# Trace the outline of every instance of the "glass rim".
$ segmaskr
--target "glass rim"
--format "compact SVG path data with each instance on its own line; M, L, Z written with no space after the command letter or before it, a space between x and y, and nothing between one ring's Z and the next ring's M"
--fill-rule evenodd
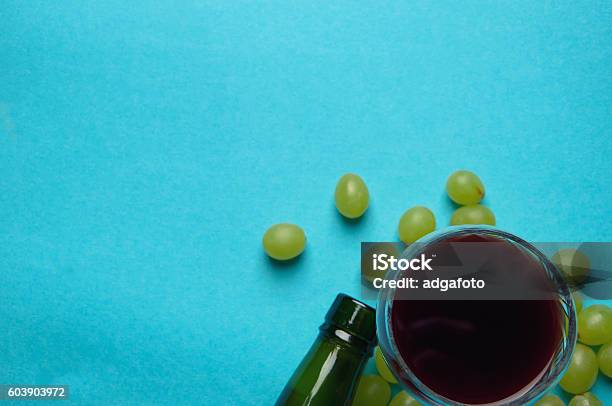
M474 233L489 235L503 238L510 241L526 252L535 256L542 265L556 286L560 304L560 310L568 320L567 326L562 326L563 334L559 343L547 367L528 385L520 391L508 397L490 403L468 404L472 406L516 406L525 404L543 395L547 389L557 383L568 366L577 340L576 311L572 293L561 272L545 255L530 243L512 234L490 226L482 225L463 225L449 227L433 232L418 240L416 245L410 245L401 253L402 257L410 257L414 254L420 252L425 248L450 236L457 236ZM385 358L395 362L388 362L389 368L401 386L406 386L404 381L409 381L412 386L407 389L420 399L436 406L466 406L466 404L445 397L435 392L422 382L410 368L399 354L390 321L394 295L397 288L387 287L380 289L377 306L377 326L379 346ZM401 271L398 270L387 276L387 279L395 279ZM402 370L397 371L396 364Z

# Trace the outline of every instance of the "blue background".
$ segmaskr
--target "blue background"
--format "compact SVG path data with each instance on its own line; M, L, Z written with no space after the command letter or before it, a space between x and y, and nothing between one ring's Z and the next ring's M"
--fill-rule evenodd
M396 224L403 211L417 203L431 207L441 228L448 223L453 207L444 195L445 178L454 170L466 167L480 174L487 188L486 202L496 213L499 227L532 241L612 241L612 98L612 2L509 2L261 1L107 1L3 1L0 7L0 322L0 383L70 384L75 404L271 404L314 339L325 311L339 291L359 295L359 242L395 239ZM279 222L295 222L305 229L309 243L304 255L289 266L279 266L263 256L260 239L267 226ZM332 206L336 179L349 170L361 174L371 190L371 207L360 223L345 223ZM612 402L611 381L601 377L594 392Z

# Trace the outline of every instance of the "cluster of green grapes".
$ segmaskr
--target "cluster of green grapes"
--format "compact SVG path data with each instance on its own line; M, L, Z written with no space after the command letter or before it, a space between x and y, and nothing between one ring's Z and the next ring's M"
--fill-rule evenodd
M479 177L470 171L461 170L453 173L447 180L446 189L449 197L456 203L463 206L456 209L451 218L451 225L474 224L496 225L496 220L494 214L488 207L479 204L485 193L485 188ZM294 224L282 223L271 226L265 233L263 239L263 246L266 253L271 257L277 260L287 260L295 258L304 251L306 243L306 236L303 229ZM349 219L356 219L362 216L369 206L369 191L363 179L358 175L350 173L342 176L338 181L335 191L335 204L340 214ZM422 206L415 206L406 211L400 218L398 226L398 235L401 241L410 244L436 229L436 218L430 209Z
M575 395L569 402L569 406L603 406L603 404L593 393L589 392L597 380L599 372L608 377L612 377L612 308L602 304L595 304L583 309L583 297L576 291L573 295L578 319L578 338L579 342L575 347L570 364L559 384L564 391L571 395ZM562 273L570 286L575 287L586 278L591 266L589 258L579 250L568 248L557 251L552 257L552 261ZM534 406L563 406L564 402L557 395L549 394L538 401Z
M478 176L472 172L464 170L459 170L450 175L446 184L446 190L450 199L461 206L452 213L450 225L478 224L495 225L496 221L494 214L488 207L479 204L484 197L485 193L484 185ZM399 239L405 243L412 243L436 229L435 216L431 210L422 206L416 206L407 210L400 219L398 227Z
M575 396L569 401L569 406L603 406L603 404L594 394L589 391L595 383L600 372L607 377L612 377L612 308L601 304L596 304L582 309L582 297L576 293L574 297L578 314L578 338L580 343L576 344L569 366L559 384L564 391ZM551 394L538 401L535 406L565 406L564 402L558 396ZM591 347L599 347L596 353Z

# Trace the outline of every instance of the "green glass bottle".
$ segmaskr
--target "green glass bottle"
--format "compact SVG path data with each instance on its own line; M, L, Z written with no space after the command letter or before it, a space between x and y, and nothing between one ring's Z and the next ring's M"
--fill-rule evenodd
M366 362L371 357L373 348L376 344L376 324L375 309L345 294L339 294L326 315L324 323L319 328L320 332L316 340L287 384L276 403L277 406L292 405L290 406L350 405Z

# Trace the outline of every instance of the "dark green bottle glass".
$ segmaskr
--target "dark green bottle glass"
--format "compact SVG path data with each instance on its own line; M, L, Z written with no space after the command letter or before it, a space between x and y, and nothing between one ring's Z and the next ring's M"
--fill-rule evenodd
M316 340L287 384L276 403L277 406L287 405L296 406L309 405L313 406L342 405L350 405L358 382L367 361L372 356L372 350L376 343L376 324L375 309L345 294L339 294L326 315L324 323L319 328L320 332Z

